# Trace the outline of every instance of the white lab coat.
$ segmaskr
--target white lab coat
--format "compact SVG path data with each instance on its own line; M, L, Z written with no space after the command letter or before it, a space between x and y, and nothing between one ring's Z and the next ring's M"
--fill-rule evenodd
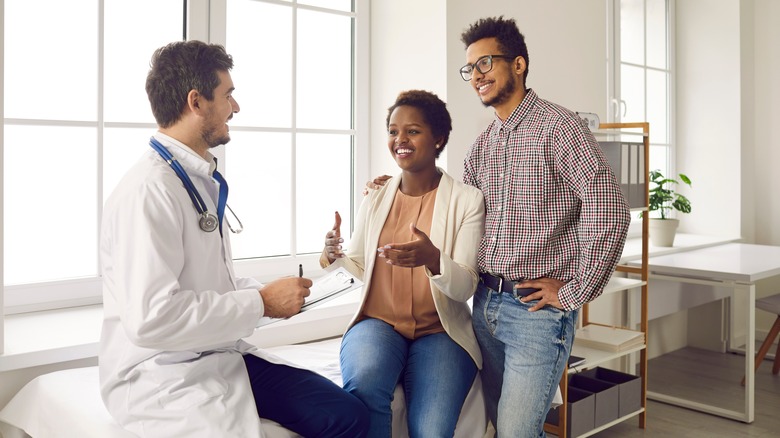
M104 316L99 355L101 394L108 410L123 427L141 436L178 437L263 437L242 354L250 352L276 363L284 363L240 339L251 335L265 308L257 290L263 286L253 279L235 277L226 225L223 239L218 230L208 233L200 230L197 212L181 181L160 155L151 148L125 176L105 204L100 243L100 257L103 279ZM156 137L182 165L211 211L215 212L219 186L211 177L215 164L204 160L188 147L158 132Z

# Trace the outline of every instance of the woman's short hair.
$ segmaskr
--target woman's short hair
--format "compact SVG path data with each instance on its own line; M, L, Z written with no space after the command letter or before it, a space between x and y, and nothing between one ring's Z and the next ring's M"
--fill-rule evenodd
M389 107L386 122L386 127L388 127L390 122L390 117L395 109L401 106L408 106L416 108L421 111L426 123L431 129L433 136L442 138L436 153L437 158L444 149L448 141L450 133L452 129L452 120L444 102L435 94L424 90L408 90L400 93L393 105Z

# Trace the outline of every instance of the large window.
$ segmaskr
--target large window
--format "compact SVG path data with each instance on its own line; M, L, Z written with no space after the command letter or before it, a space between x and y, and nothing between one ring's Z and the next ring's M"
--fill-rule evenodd
M4 110L3 163L3 232L5 304L8 309L27 310L40 307L45 302L77 304L99 300L98 227L103 201L129 164L137 159L155 125L144 91L144 82L150 56L154 49L170 41L182 39L184 34L184 2L147 0L128 2L87 0L4 0Z
M326 231L332 226L334 209L348 221L341 229L349 231L356 189L358 129L356 96L359 83L357 6L365 0L252 1L248 0L137 0L130 2L99 0L4 0L3 101L4 105L3 156L3 270L6 313L100 302L98 247L99 225L104 201L126 170L148 149L148 138L156 128L143 87L152 51L166 43L188 37L224 44L235 60L233 76L241 112L231 121L231 144L215 149L230 185L230 205L244 224L245 232L233 236L234 254L241 260L240 275L279 277L302 261L314 267Z
M612 105L608 120L618 122L635 122L646 121L650 123L650 169L659 169L668 176L674 169L673 109L674 109L672 48L673 34L673 0L613 0L613 35L611 97ZM635 142L637 138L626 138Z
M324 233L333 225L335 210L343 214L342 229L349 231L351 222L353 151L355 145L354 88L356 71L352 43L355 37L355 13L350 0L284 2L256 0L231 0L225 2L226 23L224 37L226 49L233 55L236 65L232 74L241 111L231 122L232 141L225 149L226 169L236 188L231 194L231 203L244 222L250 224L243 233L232 238L234 257L241 259L321 253Z

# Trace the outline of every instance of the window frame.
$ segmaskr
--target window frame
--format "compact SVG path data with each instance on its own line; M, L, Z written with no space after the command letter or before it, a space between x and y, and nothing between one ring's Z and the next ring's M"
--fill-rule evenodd
M667 40L667 69L647 66L647 0L641 0L645 8L643 16L645 21L643 41L644 45L643 64L623 62L621 58L621 0L612 0L608 5L608 65L607 71L608 75L607 121L611 123L630 122L641 122L646 120L622 120L623 109L626 104L621 95L621 68L624 64L642 69L644 81L644 107L642 111L646 119L648 100L647 71L660 71L668 73L666 120L668 137L665 142L658 142L653 135L653 126L650 126L650 147L666 147L666 160L665 167L671 175L676 174L676 104L675 85L676 81L675 72L675 0L666 0ZM641 223L638 219L638 215L632 215L632 223L629 230L629 237L641 235ZM651 162L650 167L651 171L659 166ZM635 141L635 137L629 137L627 141Z
M351 216L355 218L362 195L362 185L357 182L369 180L369 143L370 135L369 99L361 99L357 96L369 96L369 30L370 4L369 0L353 0L353 12L341 11L303 4L296 1L262 0L253 1L289 6L294 8L312 11L323 11L354 18L352 75L354 79L352 102L352 129L342 129L338 130L326 129L299 128L294 124L289 128L244 128L237 126L231 126L232 131L273 132L291 133L292 137L292 162L295 163L296 143L296 134L327 133L347 134L352 136L352 177ZM307 272L319 271L319 254L296 254L295 227L290 244L290 255L234 260L235 274L242 277L253 277L261 281L268 281L282 276L296 273L298 264L302 264ZM228 0L211 0L210 8L211 19L208 38L210 42L225 45L226 39L226 5ZM215 155L228 166L229 157L225 157L225 149L221 148ZM295 193L293 190L292 204L293 214L291 220L295 223L297 215ZM293 83L295 82L297 64L293 55ZM292 113L296 112L297 100L294 94L292 100ZM294 164L290 178L293 185L296 176ZM293 34L297 30L293 26ZM351 222L354 227L354 218Z
M368 96L369 90L369 0L353 0L354 12L353 54L353 128L349 131L353 134L352 210L353 218L362 195L362 187L355 182L368 180L369 156L369 100L357 96ZM3 316L13 314L102 303L102 286L98 268L98 276L18 285L5 286L0 298L0 334L2 334ZM219 43L219 31L224 44L225 0L186 0L184 26L186 38ZM296 264L300 263L311 272L319 268L318 254L298 255L280 257L235 261L236 275L254 277L261 281L265 281L298 272ZM103 210L102 206L103 194L102 133L104 128L119 127L148 128L151 132L157 128L153 123L136 123L104 122L101 112L97 121L88 123L90 127L97 127L99 142L98 152L94 158L98 161L98 191L96 198L99 205L96 221L99 225ZM103 99L102 81L103 49L103 13L99 15L100 51L98 60L99 102ZM34 124L38 122L25 120L7 120L3 117L4 123L0 130L0 153L3 153L3 127L7 122L19 124ZM319 10L324 8L301 5L295 1L261 0L279 4L293 4L300 8ZM51 121L46 120L46 124L65 126L83 122ZM0 64L4 64L4 45L0 44ZM4 0L0 0L0 18L4 18ZM3 225L3 206L0 204L0 225ZM3 92L4 82L0 73L0 92ZM4 278L3 274L4 264L0 263L0 279ZM213 21L220 18L220 5L222 5L220 24ZM224 153L220 150L217 155L224 159ZM0 336L0 354L2 351L2 336ZM0 240L5 230L0 227ZM101 13L103 0L99 0ZM5 114L0 107L0 117ZM99 242L94 251L99 251ZM4 36L0 34L1 44ZM0 202L3 195L0 190Z

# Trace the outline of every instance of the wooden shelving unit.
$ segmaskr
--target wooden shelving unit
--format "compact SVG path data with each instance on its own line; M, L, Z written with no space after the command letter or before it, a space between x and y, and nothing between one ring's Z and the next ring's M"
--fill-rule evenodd
M567 405L568 377L570 373L576 373L637 352L639 353L638 373L641 380L641 409L577 436L578 437L587 437L633 417L638 416L638 426L643 429L646 427L647 362L648 304L648 241L649 221L648 214L642 214L641 239L642 253L640 266L630 266L626 264L619 264L616 268L616 273L605 288L603 294L622 293L632 293L632 289L641 289L639 330L645 335L645 345L617 352L613 352L577 345L576 338L572 350L572 354L586 359L584 363L570 369L565 369L560 384L563 397L563 402L559 409L559 424L545 423L545 432L554 434L561 438L567 438ZM636 123L602 123L595 134L600 135L618 136L626 134L631 135L641 135L644 148L643 164L645 181L644 199L644 207L632 209L632 214L648 211L649 195L647 188L649 184L649 122L638 122ZM582 326L598 323L590 321L589 307L586 303L581 310L580 316Z

